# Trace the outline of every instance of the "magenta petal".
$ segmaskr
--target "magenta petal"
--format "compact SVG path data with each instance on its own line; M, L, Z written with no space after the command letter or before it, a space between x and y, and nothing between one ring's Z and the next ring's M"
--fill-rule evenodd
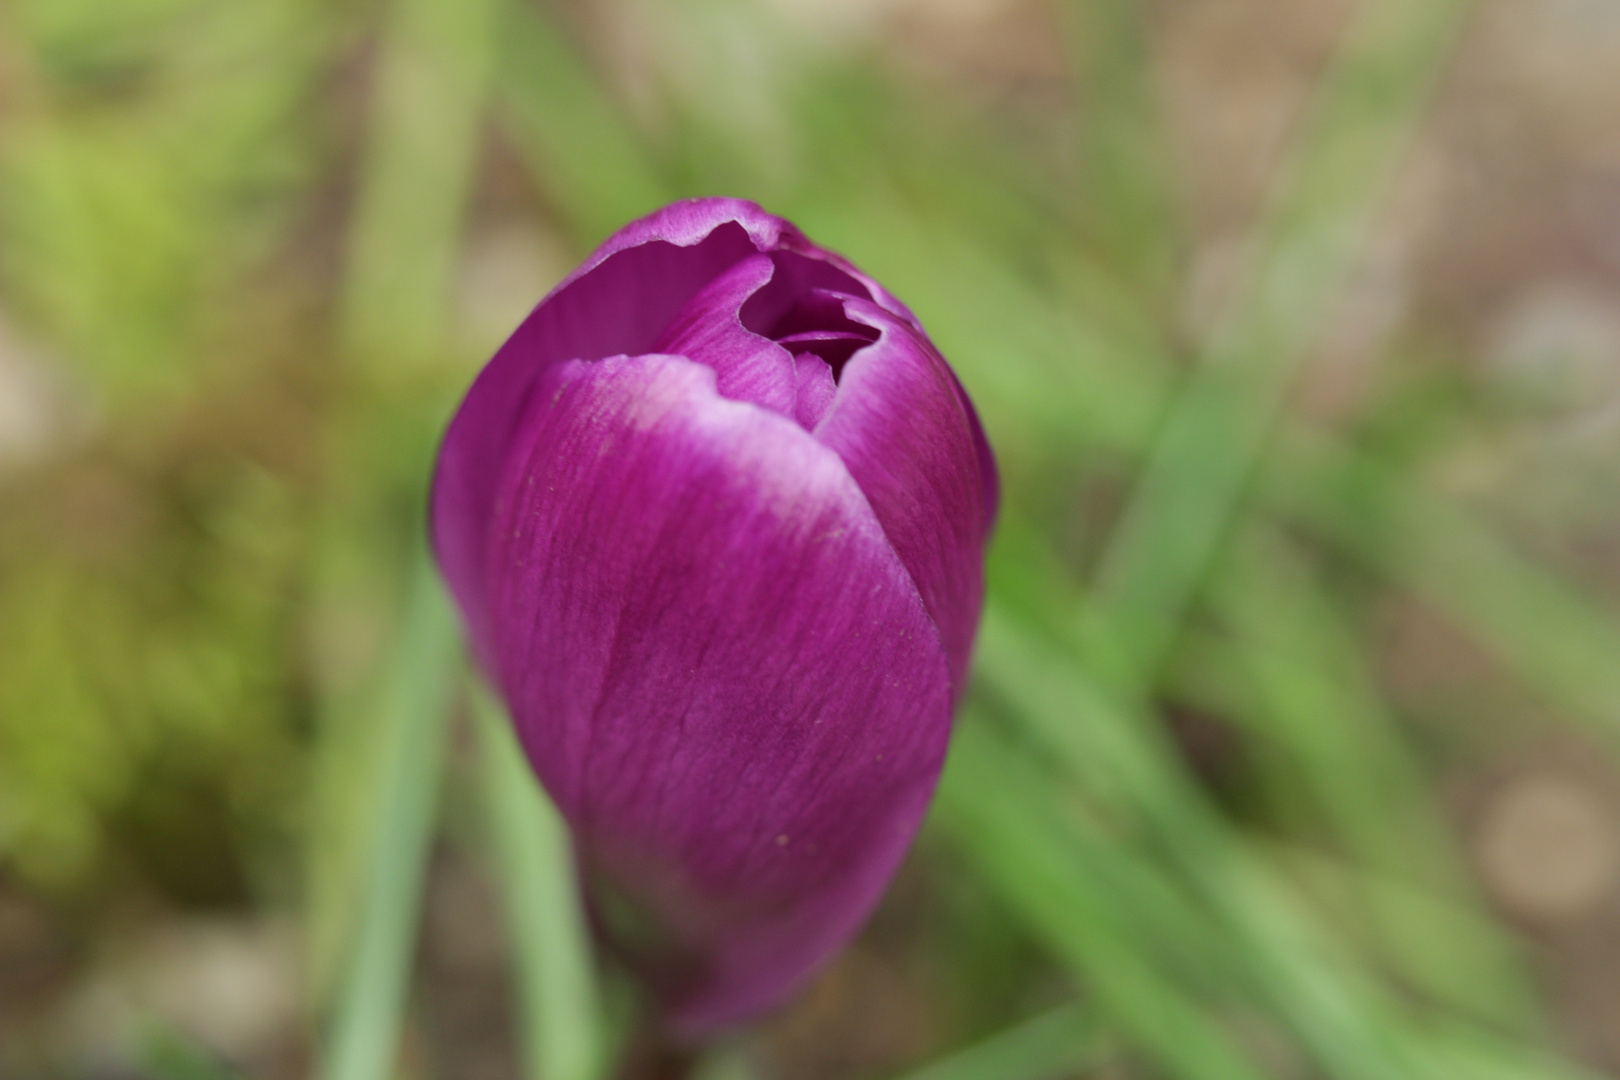
M718 392L728 399L751 402L788 417L794 416L795 386L793 355L784 347L746 328L738 315L745 302L772 279L775 269L770 256L756 255L743 259L695 295L674 318L650 351L684 356L716 370Z
M783 247L797 248L811 246L791 223L767 212L751 201L732 198L709 197L676 202L625 226L611 236L578 268L563 283L563 287L590 272L616 253L656 241L686 248L699 243L723 225L734 224L746 235L755 251L768 252Z
M815 431L815 439L836 451L868 499L891 544L911 574L949 654L955 694L962 693L983 594L982 559L996 499L996 472L973 409L947 364L930 343L905 320L870 301L847 300L844 307L851 318L881 331L880 340L855 353L842 370L836 400Z
M805 352L794 356L796 388L795 420L808 431L814 430L833 403L837 390L832 368L825 359L815 353Z
M537 392L547 405L530 413L502 471L494 518L488 598L498 674L529 758L572 826L588 870L610 882L650 930L651 938L620 942L671 1000L670 1023L687 1036L708 1032L779 1002L854 932L877 900L916 831L943 761L950 711L948 658L909 573L844 461L789 419L718 395L713 370L680 357L653 355L554 365ZM927 454L959 451L966 421L939 402L933 370L886 327L883 340L849 366L883 402L878 418L846 407L844 387L828 423L846 411L839 435L882 495L903 475L881 475L865 460L889 441L888 429L872 430L889 409L918 406ZM972 485L953 460L946 491L924 477L921 505L932 508ZM914 545L916 531L938 523L930 508L899 534Z
M534 381L548 366L564 360L648 352L685 303L709 282L738 261L785 240L805 243L791 225L741 200L709 199L674 204L617 232L539 304L475 380L444 438L434 480L430 518L435 550L449 586L461 606L479 655L489 655L488 618L481 598L495 481L531 396Z

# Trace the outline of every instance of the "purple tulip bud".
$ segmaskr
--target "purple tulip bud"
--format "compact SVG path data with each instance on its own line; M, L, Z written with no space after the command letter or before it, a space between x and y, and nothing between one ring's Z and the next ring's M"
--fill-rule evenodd
M709 198L675 204L621 229L541 302L480 374L446 433L433 486L431 524L437 559L466 620L476 655L503 693L530 761L571 827L604 934L656 987L674 1032L693 1038L776 1006L854 933L878 900L918 829L944 760L952 707L962 692L982 597L982 556L998 498L994 460L966 394L913 315L869 277L750 202Z

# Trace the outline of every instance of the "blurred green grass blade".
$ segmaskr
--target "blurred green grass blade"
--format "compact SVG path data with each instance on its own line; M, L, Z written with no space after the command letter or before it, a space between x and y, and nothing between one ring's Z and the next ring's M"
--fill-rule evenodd
M1331 67L1284 184L1260 227L1259 255L1253 275L1207 343L1186 384L1175 398L1100 567L1097 618L1108 643L1102 677L1133 689L1152 677L1174 640L1184 612L1208 570L1311 339L1348 272L1396 161L1467 7L1466 0L1365 0L1340 55Z
M424 553L414 571L400 637L385 670L378 729L384 756L373 793L374 819L365 863L352 949L315 1074L324 1080L387 1080L393 1072L415 948L427 859L433 835L449 714L462 667L458 631L435 573Z
M415 559L427 560L417 539L425 530L418 513L400 515L400 506L420 507L429 461L427 426L413 412L377 410L360 424L350 414L327 431L326 465L309 566L310 626L321 655L314 657L315 737L311 750L308 816L304 834L303 923L308 997L319 1010L332 1003L344 958L355 935L355 919L366 878L366 861L391 739L383 700L390 692L387 643L398 634Z
M237 1072L208 1052L165 1025L153 1025L142 1035L136 1056L141 1075L152 1080L237 1080Z
M1466 902L1360 866L1350 866L1314 851L1298 848L1272 853L1329 910L1357 904L1366 908L1383 940L1370 943L1370 951L1410 987L1459 1018L1477 1019L1492 1030L1539 1038L1545 1035L1539 1003L1521 968L1520 959L1500 926L1486 914Z
M484 791L497 859L498 877L513 952L518 1005L517 1024L528 1080L590 1080L599 1074L603 1033L592 955L567 827L535 779L501 706L482 688L474 698L484 764Z
M1424 1075L1439 1078L1467 1077L1471 1080L1597 1080L1604 1075L1547 1052L1528 1048L1479 1031L1440 1030L1428 1040L1423 1049L1422 1067Z
M449 292L481 129L495 12L506 0L445 4L432 0L392 0L380 10L388 18L375 63L368 131L351 215L336 331L366 392L332 416L323 453L325 466L312 569L313 606L320 618L343 621L393 606L408 568L400 536L417 536L439 410L399 391L410 383L411 363L439 355L449 336ZM316 784L309 848L308 928L312 997L327 1000L336 958L355 933L351 918L365 874L362 848L387 732L351 722L373 710L370 671L324 680L318 687L319 739L314 751Z
M1055 1008L948 1056L905 1074L900 1080L1060 1080L1101 1064L1107 1054L1107 1043L1100 1033L1092 1010L1075 1003Z
M1074 856L1073 840L1052 814L1056 799L1042 798L1046 785L990 732L982 720L971 713L960 719L936 804L935 815L976 870L1042 941L1095 991L1098 1004L1134 1044L1153 1057L1170 1075L1191 1080L1257 1080L1259 1072L1239 1051L1214 1017L1167 979L1136 949L1120 915Z
M1328 822L1360 864L1373 873L1405 881L1448 898L1453 908L1469 909L1475 902L1464 863L1432 799L1430 787L1374 688L1361 655L1333 607L1280 536L1255 525L1237 540L1215 583L1215 602L1233 632L1230 648L1212 662L1244 671L1255 683L1255 698L1230 711L1289 751L1288 765L1317 800ZM1384 933L1381 954L1412 984L1444 1003L1520 1031L1535 1025L1535 997L1504 938L1460 940L1435 932L1440 925L1411 904L1395 903L1387 890L1373 890L1365 898L1372 919Z
M1175 286L1180 242L1180 214L1170 186L1174 176L1154 94L1146 28L1139 0L1069 0L1060 7L1068 28L1073 65L1078 71L1082 132L1080 154L1084 183L1079 202L1094 246L1121 275L1133 283L1140 297L1164 314Z
M1420 597L1465 630L1531 689L1612 741L1620 731L1620 621L1566 579L1527 557L1456 503L1408 483L1374 458L1302 431L1289 438L1286 455L1295 467L1272 469L1266 480L1278 500L1303 520Z
M1257 523L1240 533L1212 586L1212 599L1230 633L1228 654L1212 662L1231 664L1254 685L1254 695L1233 711L1288 749L1340 834L1370 867L1448 889L1460 886L1466 874L1435 807L1423 775L1375 689L1356 643L1300 558L1277 532Z
M432 357L444 344L447 313L475 160L480 146L498 15L509 0L393 0L381 47L356 207L350 233L340 332L347 349L383 371Z
M534 3L508 3L502 16L498 82L506 129L528 166L571 223L574 237L583 247L592 246L628 221L651 212L674 197L643 148L645 144L583 63L577 50L564 40L549 15Z
M1453 1046L1465 1044L1500 1075L1515 1075L1517 1061L1534 1059L1535 1050L1504 1039L1487 1039L1479 1029L1456 1025L1453 1033L1412 1021L1406 1006L1365 972L1345 944L1328 935L1307 907L1218 816L1165 751L1159 728L1143 723L1094 685L1088 684L1066 656L1021 633L991 606L980 638L978 663L986 686L1013 702L1042 747L1092 791L1102 784L1120 800L1120 812L1139 814L1156 847L1173 860L1228 934L1247 971L1233 970L1234 977L1255 987L1270 1012L1283 1019L1325 1074L1341 1078L1426 1076L1439 1080L1458 1074L1446 1065Z
M1066 857L1087 883L1089 902L1101 913L1101 920L1112 926L1119 947L1190 993L1226 993L1232 988L1231 972L1242 968L1242 959L1222 936L1218 926L1160 861L1143 855L1139 837L1117 814L1100 811L1075 791L1059 788L1050 778L1031 773L1024 777L1049 805L1048 812L1063 833ZM995 714L989 704L981 704L985 717Z
M1344 963L1342 953L1321 940L1302 911L1252 858L1176 762L1158 727L1137 721L1079 674L1078 668L1024 635L993 606L988 609L978 646L980 672L991 686L1017 705L1030 730L1086 787L1110 790L1124 812L1141 814L1142 822L1177 863L1251 965L1250 977L1326 1073L1339 1078L1409 1078L1411 1064L1383 1006L1372 999L1370 986Z

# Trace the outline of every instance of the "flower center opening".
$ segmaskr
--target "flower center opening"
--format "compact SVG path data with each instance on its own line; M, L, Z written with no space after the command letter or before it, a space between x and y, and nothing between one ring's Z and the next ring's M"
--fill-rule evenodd
M814 356L826 364L835 383L850 357L859 349L876 341L880 334L875 328L850 320L843 311L843 301L848 298L872 299L869 291L852 276L825 262L788 252L775 252L770 255L775 268L771 280L744 303L738 315L746 329L782 344L801 363Z

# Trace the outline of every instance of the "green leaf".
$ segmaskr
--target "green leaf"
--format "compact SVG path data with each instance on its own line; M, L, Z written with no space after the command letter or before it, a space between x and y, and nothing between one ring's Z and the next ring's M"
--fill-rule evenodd
M1451 914L1453 925L1470 918L1483 925L1483 913L1456 845L1433 800L1432 783L1421 771L1340 616L1281 536L1258 525L1245 529L1214 582L1215 603L1234 635L1210 662L1246 674L1253 684L1249 700L1234 702L1230 714L1285 748L1287 766L1317 801L1331 827L1370 876L1362 899L1384 940L1378 952L1409 981L1439 1000L1520 1032L1537 1026L1535 997L1504 934L1448 935L1419 899L1427 893ZM1376 885L1387 878L1417 891L1409 902L1400 889Z

